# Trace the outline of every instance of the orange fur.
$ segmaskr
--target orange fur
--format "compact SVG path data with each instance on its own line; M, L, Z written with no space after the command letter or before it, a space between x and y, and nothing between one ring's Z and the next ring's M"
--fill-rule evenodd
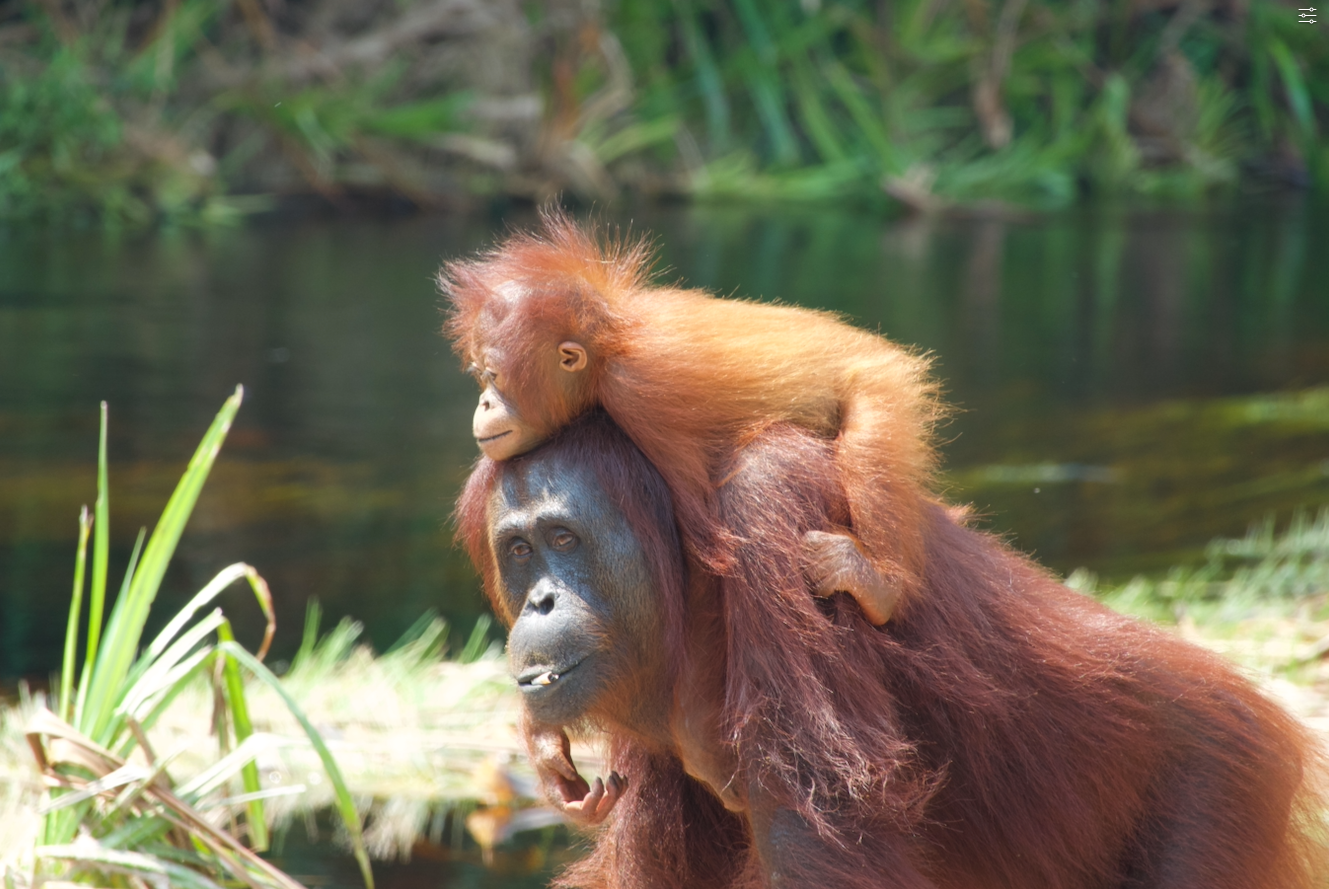
M628 789L595 837L593 850L555 884L582 889L770 889L774 887L933 889L1326 889L1324 755L1318 739L1219 657L1071 591L1024 557L935 504L919 506L925 561L915 605L885 628L872 627L845 597L807 596L796 554L805 533L844 523L845 503L834 492L834 444L790 425L774 425L745 448L718 496L720 515L755 545L737 550L733 574L719 579L681 557L666 487L637 449L595 411L519 462L479 461L458 504L458 527L501 618L512 622L511 602L525 591L504 588L491 533L493 492L520 475L521 461L564 460L590 468L599 484L576 489L576 496L608 499L643 548L665 628L626 626L614 637L620 646L661 646L651 659L669 668L613 678L585 714L610 737L609 767L628 777ZM620 595L611 567L598 579L611 607ZM773 831L770 808L797 815ZM589 543L613 533L601 527L585 529Z
M642 242L605 244L562 214L545 214L541 234L519 234L477 260L448 264L439 278L454 307L446 328L465 362L500 368L504 391L527 421L540 424L549 435L592 406L601 405L661 472L671 490L686 546L710 569L722 574L732 568L734 547L742 542L719 520L715 497L718 470L771 424L786 423L835 439L838 482L848 496L851 522L875 568L905 592L916 586L922 559L920 517L935 459L930 433L939 413L926 359L824 311L719 298L703 291L650 285L647 272L650 252ZM583 344L591 357L587 384L570 390L557 378L556 346L567 339Z

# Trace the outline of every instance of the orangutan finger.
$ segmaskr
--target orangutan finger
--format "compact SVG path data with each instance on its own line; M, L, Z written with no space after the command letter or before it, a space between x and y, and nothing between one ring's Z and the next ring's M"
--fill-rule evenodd
M574 771L574 776L572 780L557 779L556 783L561 797L564 803L578 802L584 799L591 790L591 786L578 774Z
M597 822L604 820L608 815L621 797L625 787L625 781L616 773L611 773L606 782L606 793L597 806L595 816Z

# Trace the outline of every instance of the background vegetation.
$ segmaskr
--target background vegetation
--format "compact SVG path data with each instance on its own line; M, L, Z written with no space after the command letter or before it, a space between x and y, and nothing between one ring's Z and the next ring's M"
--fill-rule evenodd
M1195 195L1245 184L1324 189L1329 182L1329 148L1317 136L1329 120L1329 19L1307 22L1292 3L1263 0L591 0L485 0L0 0L0 215L129 221L227 219L297 193L345 205L367 197L428 207L496 194L540 198L561 190L601 201L621 193L855 201L929 211L960 205L990 211L1005 202L1054 207L1091 194Z

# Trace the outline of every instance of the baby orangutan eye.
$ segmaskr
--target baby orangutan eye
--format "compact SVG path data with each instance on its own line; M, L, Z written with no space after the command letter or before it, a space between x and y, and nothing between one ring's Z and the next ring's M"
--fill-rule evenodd
M533 549L529 543L522 539L517 538L510 542L508 549L511 557L514 561L523 562L527 560L531 556Z
M497 378L497 373L473 362L466 367L465 373L473 378L483 387L496 382Z
M575 548L578 542L578 538L571 532L566 529L560 528L554 530L550 536L550 545L557 550L565 552Z

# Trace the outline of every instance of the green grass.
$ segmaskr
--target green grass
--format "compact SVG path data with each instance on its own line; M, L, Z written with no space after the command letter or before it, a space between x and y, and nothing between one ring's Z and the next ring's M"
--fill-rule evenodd
M1287 528L1276 534L1273 516L1253 525L1244 539L1216 539L1208 545L1203 564L1175 567L1158 579L1139 576L1123 584L1101 586L1091 572L1076 571L1067 580L1069 586L1095 595L1116 609L1142 618L1173 624L1184 618L1209 624L1237 621L1261 609L1306 610L1312 616L1329 617L1329 508L1312 518L1305 512L1296 512Z
M314 751L369 889L373 886L359 815L337 763L321 735L262 660L274 628L271 596L264 581L251 566L239 563L222 570L143 648L141 636L170 560L242 399L239 387L207 431L150 536L141 535L104 628L100 622L105 603L109 509L105 404L102 409L97 500L92 516L82 511L73 590L56 711L29 700L22 729L48 791L37 808L41 816L31 850L21 851L16 870L6 865L6 881L35 885L45 880L78 878L102 886L120 885L125 877L198 889L216 889L228 883L295 889L300 885L256 854L269 848L269 822L264 800L290 792L288 788L264 788L255 761L264 744L253 728L246 675L274 690ZM215 734L222 756L208 767L186 776L175 766L185 747L165 752L149 742L149 735L181 695L203 683L211 693L211 719L200 718L198 730ZM268 620L268 631L257 656L236 644L224 612L211 604L222 591L237 581L246 580ZM81 671L76 667L89 536L95 529L88 628ZM217 826L203 812L219 806L228 811L229 830Z

